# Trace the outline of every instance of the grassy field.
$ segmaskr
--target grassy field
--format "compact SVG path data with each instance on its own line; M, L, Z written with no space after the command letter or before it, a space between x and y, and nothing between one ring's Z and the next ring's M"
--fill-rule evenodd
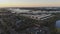
M57 33L60 34L60 28L55 28L57 29Z

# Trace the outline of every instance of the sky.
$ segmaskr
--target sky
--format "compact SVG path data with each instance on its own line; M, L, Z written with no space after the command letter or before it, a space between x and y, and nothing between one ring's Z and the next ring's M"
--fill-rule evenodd
M60 6L60 0L0 0L0 7L46 7L49 6L47 7L56 6Z

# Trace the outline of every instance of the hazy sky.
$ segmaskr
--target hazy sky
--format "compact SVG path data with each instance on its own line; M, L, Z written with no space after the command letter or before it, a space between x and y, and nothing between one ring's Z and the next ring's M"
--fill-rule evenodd
M60 0L0 0L0 5L1 7L5 7L6 6L7 7L11 6L14 7L12 6L23 7L35 7L48 6L60 6Z

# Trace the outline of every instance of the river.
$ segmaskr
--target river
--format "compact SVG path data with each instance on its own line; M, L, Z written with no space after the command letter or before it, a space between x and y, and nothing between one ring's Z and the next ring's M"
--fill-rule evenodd
M60 20L57 20L56 23L56 28L60 28Z

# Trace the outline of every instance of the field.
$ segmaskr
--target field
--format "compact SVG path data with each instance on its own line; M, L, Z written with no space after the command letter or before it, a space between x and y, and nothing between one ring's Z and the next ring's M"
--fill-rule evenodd
M59 34L60 32L60 28L55 28L57 29L57 33Z

